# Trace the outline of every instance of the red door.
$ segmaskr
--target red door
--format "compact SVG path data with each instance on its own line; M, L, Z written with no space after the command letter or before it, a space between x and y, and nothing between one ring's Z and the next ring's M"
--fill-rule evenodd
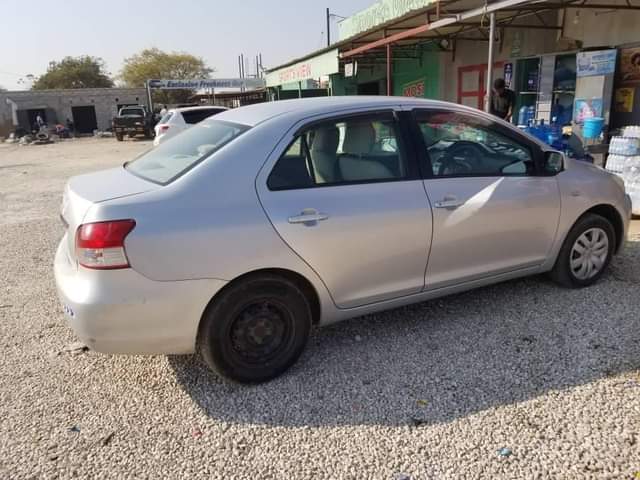
M458 97L457 102L464 105L479 109L484 109L484 98L486 93L485 84L485 80L487 64L480 64L468 66L459 67L458 72ZM493 68L493 79L503 77L504 62L495 62Z

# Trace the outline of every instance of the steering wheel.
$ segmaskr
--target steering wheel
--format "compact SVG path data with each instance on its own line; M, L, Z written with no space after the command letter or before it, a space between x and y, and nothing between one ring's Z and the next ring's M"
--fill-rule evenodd
M480 170L481 164L481 158L486 155L486 150L475 142L462 140L456 142L446 149L440 163L438 175L461 175Z

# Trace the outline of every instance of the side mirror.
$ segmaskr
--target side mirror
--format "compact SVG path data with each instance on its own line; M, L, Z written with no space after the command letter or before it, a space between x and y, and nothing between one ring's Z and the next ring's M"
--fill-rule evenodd
M545 151L544 166L544 173L551 175L555 175L563 171L564 167L564 156L562 153L555 151Z

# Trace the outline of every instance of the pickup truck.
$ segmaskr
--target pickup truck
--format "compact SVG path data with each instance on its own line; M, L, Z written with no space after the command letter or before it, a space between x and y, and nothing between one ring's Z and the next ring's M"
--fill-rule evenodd
M153 138L154 134L155 119L153 114L149 112L145 106L128 106L120 109L118 115L113 119L112 124L113 131L118 141L122 141L125 135L132 137L139 135L143 135L147 138Z

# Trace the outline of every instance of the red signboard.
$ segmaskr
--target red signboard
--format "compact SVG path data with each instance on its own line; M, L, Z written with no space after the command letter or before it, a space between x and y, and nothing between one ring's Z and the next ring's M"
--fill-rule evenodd
M407 84L403 87L403 96L410 97L424 97L425 93L425 83L423 79L418 81Z
M304 80L312 77L311 64L309 63L303 63L290 68L285 69L279 72L279 80L281 84Z

